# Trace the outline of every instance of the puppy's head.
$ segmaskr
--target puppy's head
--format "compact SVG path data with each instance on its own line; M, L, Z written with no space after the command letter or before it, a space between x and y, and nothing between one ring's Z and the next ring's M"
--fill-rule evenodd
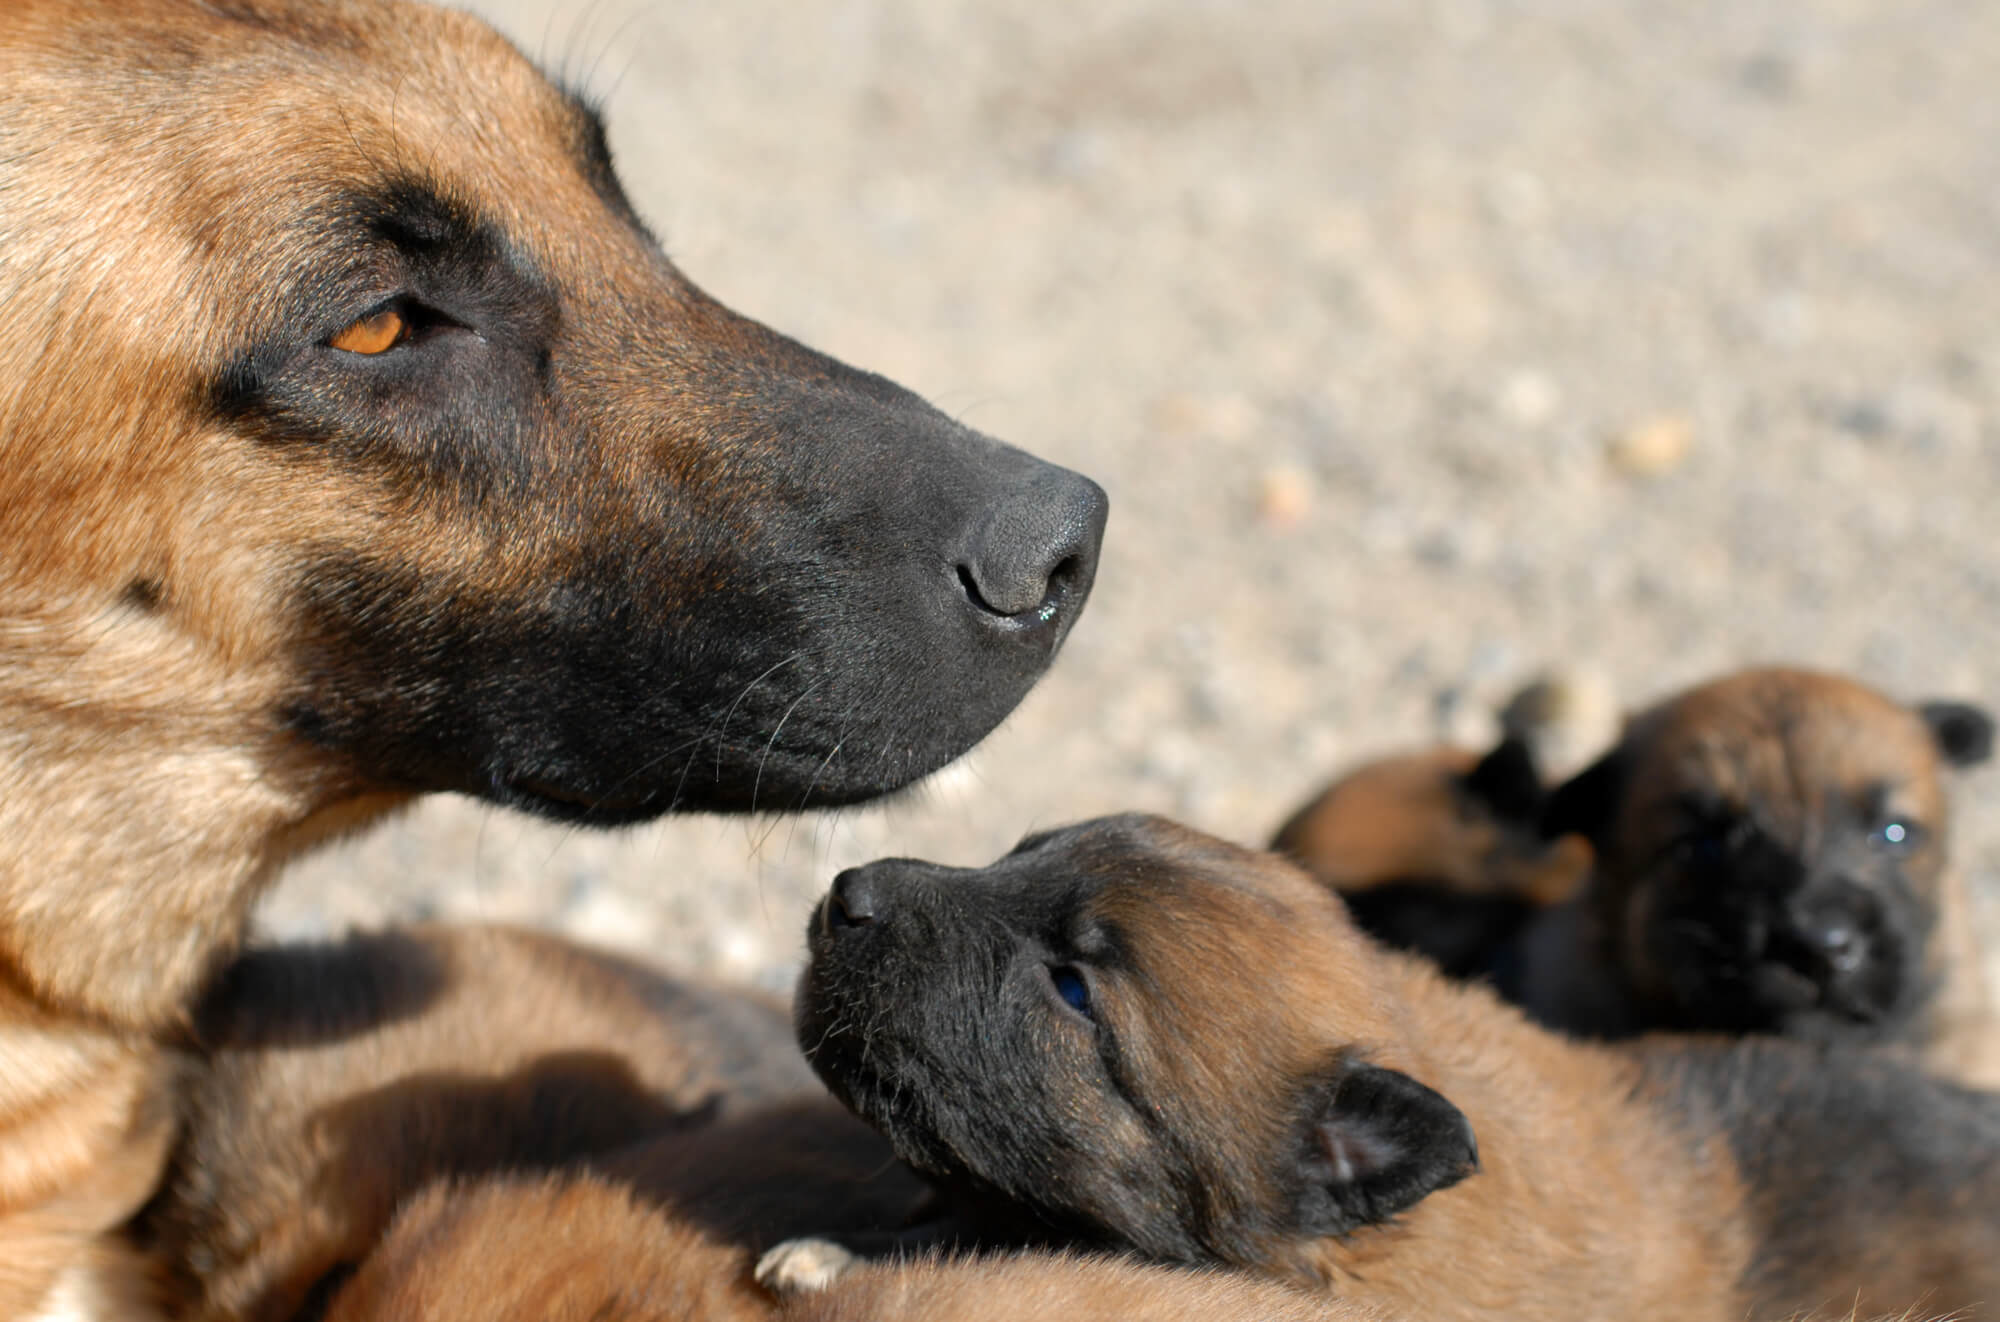
M944 1181L1014 1201L1067 1231L1132 1246L1156 1258L1287 1268L1301 1243L1385 1220L1474 1170L1477 1154L1466 1117L1399 1064L1388 999L1374 983L1370 952L1333 897L1292 866L1151 818L1125 816L1033 836L989 868L964 870L893 859L841 874L813 918L797 1013L802 1048L836 1094L885 1132L904 1158Z
M1607 950L1652 1021L1680 1028L1778 1032L1809 1037L1894 1036L1921 1007L1934 979L1928 955L1945 865L1947 810L1940 769L1977 763L1989 756L1992 722L1982 710L1955 702L1907 707L1847 679L1787 670L1753 670L1700 686L1634 718L1618 746L1552 795L1544 828L1587 834L1600 858L1592 902Z

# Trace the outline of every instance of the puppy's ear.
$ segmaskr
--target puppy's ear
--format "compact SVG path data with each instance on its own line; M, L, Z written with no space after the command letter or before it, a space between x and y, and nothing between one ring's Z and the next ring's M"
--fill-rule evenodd
M1950 765L1966 767L1986 762L1991 755L1994 735L1994 720L1984 709L1971 704L1952 701L1933 701L1920 704L1917 710L1931 730L1940 752Z
M1537 821L1544 795L1544 789L1529 744L1519 736L1509 735L1459 779L1461 786L1472 799L1487 806L1496 818L1502 821L1532 825Z
M1300 1234L1319 1236L1341 1234L1388 1219L1478 1170L1479 1157L1470 1122L1448 1099L1404 1073L1358 1061L1342 1061L1309 1092L1305 1126L1297 1153L1295 1227Z
M1551 792L1543 805L1540 818L1540 834L1549 839L1577 833L1596 842L1609 827L1616 814L1628 777L1628 766L1622 748L1615 748Z

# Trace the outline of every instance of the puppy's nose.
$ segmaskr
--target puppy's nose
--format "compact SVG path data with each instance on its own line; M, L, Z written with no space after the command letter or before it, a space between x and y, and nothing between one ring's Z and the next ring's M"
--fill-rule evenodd
M1841 919L1830 919L1803 934L1834 974L1841 975L1853 972L1865 962L1867 954L1867 939L1855 924Z
M881 888L870 878L868 869L858 868L842 872L834 880L825 906L825 923L830 932L863 927L875 921Z
M1013 490L989 512L970 537L956 570L967 601L995 622L1039 630L1059 623L1066 627L1093 583L1108 507L1106 495L1095 482L1063 469L1043 464L1028 482Z
M1843 882L1809 890L1794 902L1789 919L1791 941L1804 948L1809 960L1836 978L1850 976L1864 967L1871 959L1874 943L1870 932L1880 924L1880 904L1867 889Z

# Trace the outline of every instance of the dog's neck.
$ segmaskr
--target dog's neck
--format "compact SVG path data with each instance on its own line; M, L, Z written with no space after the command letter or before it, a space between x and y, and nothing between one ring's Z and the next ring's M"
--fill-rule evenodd
M143 617L0 602L0 834L0 977L44 1009L114 1030L149 1032L174 1025L203 975L234 945L260 888L281 862L308 844L391 805L344 794L281 729L246 724L245 713L269 710L269 678L256 666L216 658Z
M1676 1316L1731 1317L1735 1269L1748 1260L1747 1233L1734 1213L1734 1178L1724 1135L1690 1132L1681 1120L1633 1097L1641 1077L1637 1063L1614 1050L1567 1040L1534 1026L1483 988L1450 984L1414 958L1380 950L1378 984L1397 1001L1407 1036L1370 1053L1378 1062L1410 1073L1451 1100L1470 1120L1479 1145L1481 1169L1457 1184L1432 1194L1391 1225L1303 1244L1301 1268L1341 1292L1403 1304L1413 1316L1458 1316L1474 1312L1472 1300L1507 1316L1558 1316L1594 1291L1601 1316L1616 1316L1677 1298ZM1713 1289L1714 1299L1695 1300L1689 1290Z

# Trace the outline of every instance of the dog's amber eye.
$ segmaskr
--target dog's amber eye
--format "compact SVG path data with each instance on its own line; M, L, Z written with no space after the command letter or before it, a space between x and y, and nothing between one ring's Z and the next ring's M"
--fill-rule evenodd
M346 352L364 355L378 355L394 347L406 338L409 327L405 316L394 307L387 307L360 319L348 326L331 340L331 346Z

